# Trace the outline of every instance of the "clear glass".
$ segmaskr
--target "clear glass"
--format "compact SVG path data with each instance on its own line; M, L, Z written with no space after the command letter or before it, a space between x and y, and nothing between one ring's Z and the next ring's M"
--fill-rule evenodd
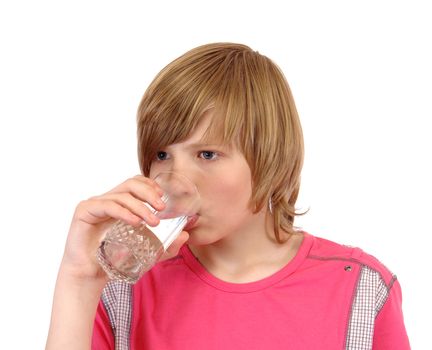
M172 172L164 172L159 174L154 178L165 192L162 198L165 203L165 210L158 212L149 206L160 219L160 224L154 228L144 223L137 228L118 220L107 233L98 250L96 256L103 269L111 279L124 281L131 284L136 283L143 274L154 266L164 252L180 233L188 221L189 217L196 215L200 204L200 197L196 186L186 176Z
M147 228L144 224L138 227L134 227L121 221L117 221L108 233L97 252L97 257L99 262L111 280L121 280L133 284L147 271L153 267L164 251L163 244L152 231Z

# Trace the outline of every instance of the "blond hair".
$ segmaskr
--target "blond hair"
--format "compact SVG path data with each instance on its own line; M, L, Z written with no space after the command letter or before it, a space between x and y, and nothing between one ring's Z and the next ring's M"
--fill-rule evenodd
M198 47L187 52L169 64L157 75L144 94L138 109L138 154L140 166L144 175L149 176L151 163L158 151L171 144L185 140L199 123L204 112L213 106L215 113L208 131L213 134L215 129L222 142L236 144L245 157L251 170L253 194L251 200L254 212L259 212L269 202L274 223L275 237L278 242L282 242L281 231L291 234L295 232L293 222L297 214L295 206L299 191L304 152L302 129L290 88L281 70L268 58L244 45L231 43L214 43Z

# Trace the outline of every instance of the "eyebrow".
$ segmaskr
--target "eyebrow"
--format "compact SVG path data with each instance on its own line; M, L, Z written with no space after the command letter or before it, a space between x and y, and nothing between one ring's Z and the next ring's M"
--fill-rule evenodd
M229 149L230 147L230 145L226 145L219 143L214 143L208 142L210 143L200 142L196 142L198 143L193 143L185 145L184 147L188 149L197 149L216 148L220 148ZM168 148L173 145L170 145L166 147Z
M192 143L192 144L185 146L187 147L194 148L211 147L221 147L225 146L223 144L213 143Z

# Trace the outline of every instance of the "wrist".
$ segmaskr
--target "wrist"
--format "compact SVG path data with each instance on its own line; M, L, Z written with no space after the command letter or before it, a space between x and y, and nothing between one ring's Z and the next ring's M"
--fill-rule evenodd
M109 278L103 270L98 263L92 264L74 264L69 262L64 258L61 263L58 275L59 279L67 280L71 283L79 285L83 283L100 284L104 286L109 280Z

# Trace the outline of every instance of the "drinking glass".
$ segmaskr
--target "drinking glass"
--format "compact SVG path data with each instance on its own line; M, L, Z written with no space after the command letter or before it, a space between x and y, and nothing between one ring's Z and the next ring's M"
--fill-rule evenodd
M132 284L136 283L143 274L154 266L164 252L177 237L190 219L194 220L200 205L200 196L194 183L185 176L174 172L161 172L154 179L164 191L162 198L165 204L165 210L157 211L147 203L146 204L161 221L157 226L152 227L143 222L138 228L118 220L108 231L97 252L97 259L104 270L111 279L124 281Z

